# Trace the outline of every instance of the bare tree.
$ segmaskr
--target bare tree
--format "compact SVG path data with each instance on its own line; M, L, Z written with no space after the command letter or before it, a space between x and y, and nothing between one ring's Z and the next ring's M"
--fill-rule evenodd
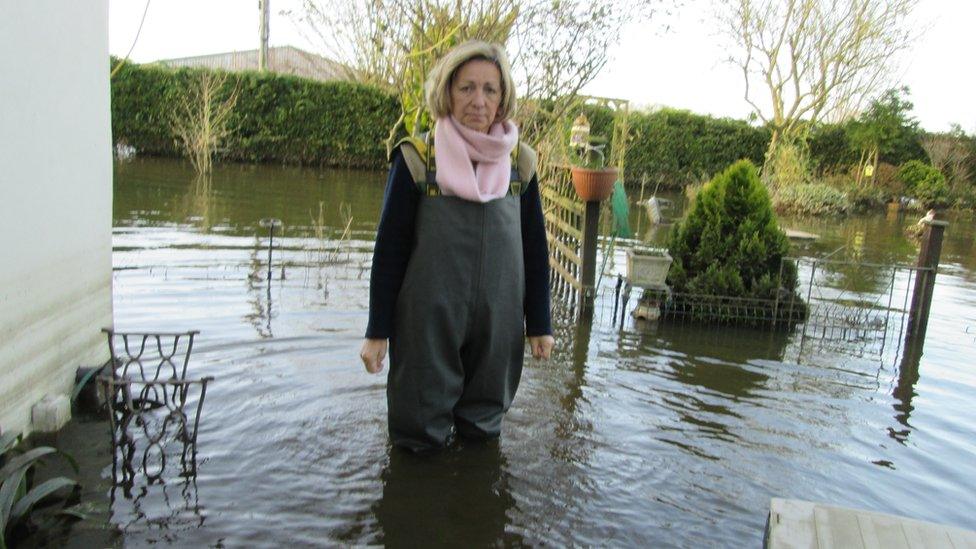
M741 69L745 84L744 97L761 121L772 129L772 138L767 154L767 166L781 142L790 146L803 143L804 131L810 125L842 113L849 114L857 111L864 100L885 86L898 54L910 46L914 37L909 17L919 0L732 0L717 11L725 33L735 45L730 61Z
M513 0L488 0L476 2L445 4L425 0L419 3L406 4L406 20L410 21L411 32L396 84L396 90L400 98L403 114L402 119L407 133L416 134L429 127L431 122L425 108L424 85L428 73L439 58L454 46L468 39L477 39L493 42L503 43L507 41L519 9ZM391 131L391 144L399 128L395 126Z
M927 134L921 140L921 145L928 155L932 166L940 170L946 177L951 188L956 189L960 184L968 182L968 175L965 170L970 159L971 151L969 139L959 126L955 125L949 133Z
M480 38L506 44L510 54L520 95L529 99L521 102L516 118L522 122L523 136L535 141L562 115L581 89L595 78L608 61L609 50L618 40L624 23L647 21L657 9L667 9L681 0L353 0L305 0L302 13L291 13L293 21L309 36L318 37L326 53L348 66L347 75L358 81L381 85L402 95L417 89L427 71L441 54L457 43L470 38ZM424 121L414 124L409 118L419 114L408 98L401 121L412 131L424 126Z
M375 85L386 88L392 87L397 77L397 70L403 63L403 46L407 44L409 28L401 24L403 4L396 6L388 0L356 0L345 2L338 0L321 1L304 0L300 11L284 10L283 14L289 16L304 37L320 44L324 54L339 62L344 77L353 81Z
M226 73L214 73L206 71L193 78L179 100L178 105L172 116L171 126L180 146L198 174L209 174L212 170L213 155L230 134L228 123L230 115L236 103L239 91L236 86L229 91L224 91L228 77Z

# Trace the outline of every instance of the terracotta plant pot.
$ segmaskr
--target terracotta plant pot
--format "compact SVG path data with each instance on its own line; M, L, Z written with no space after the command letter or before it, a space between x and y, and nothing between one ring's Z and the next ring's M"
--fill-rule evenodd
M612 193L614 184L617 179L618 170L614 168L591 169L579 167L571 167L572 179L576 192L583 201L602 201L609 197Z

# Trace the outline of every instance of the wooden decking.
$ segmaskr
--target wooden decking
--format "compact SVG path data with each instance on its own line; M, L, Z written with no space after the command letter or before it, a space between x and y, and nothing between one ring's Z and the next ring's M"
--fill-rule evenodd
M821 237L819 235L798 230L787 228L783 229L786 234L788 238L795 240L802 240L806 241L817 240Z
M976 532L953 527L867 511L830 506L804 501L772 498L765 547L769 549L802 548L854 548L877 549L919 548L976 549Z

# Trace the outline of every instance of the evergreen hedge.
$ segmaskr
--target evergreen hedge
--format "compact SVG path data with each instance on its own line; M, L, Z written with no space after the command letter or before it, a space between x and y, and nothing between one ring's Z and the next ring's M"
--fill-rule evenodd
M234 134L217 154L219 158L240 161L369 168L385 167L385 141L400 112L396 98L374 87L346 82L320 82L292 76L253 72L228 72L223 92L228 94L236 85L240 95L228 123ZM173 69L160 66L127 64L111 79L113 140L134 146L141 155L180 156L170 124L172 114L177 111L182 91L206 69Z
M822 124L812 129L808 140L810 167L815 174L820 175L846 172L856 165L860 157L860 151L856 150L851 142L845 125L839 124Z
M396 97L372 86L343 82L321 82L290 76L253 72L229 72L224 94L237 85L240 95L230 120L233 136L218 153L220 159L241 161L370 168L385 168L385 141L400 112ZM712 117L674 109L661 109L653 112L632 112L626 164L627 183L633 185L642 182L671 189L708 179L742 158L761 165L770 139L770 130L739 120ZM140 155L181 156L169 123L186 87L208 69L191 69L126 63L111 80L113 141L134 146ZM855 164L857 157L842 126L823 125L810 133L811 165L817 173L830 173ZM585 108L593 133L611 139L613 116L609 109L589 106ZM920 156L917 142L901 145L896 164Z
M296 77L254 72L229 72L224 94L237 85L241 93L230 120L233 136L218 153L220 159L254 162L278 162L294 164L373 168L385 167L385 141L400 112L396 97L369 86L345 82L319 82ZM666 108L652 113L633 113L627 160L628 183L646 181L668 187L678 187L707 178L738 159L747 158L761 164L770 133L741 121L714 118ZM170 127L170 117L177 110L182 91L206 69L174 69L157 65L139 65L128 63L111 79L113 140L134 146L140 155L182 156ZM593 133L611 138L613 115L607 108L586 107Z
M769 131L738 120L711 117L680 110L664 109L648 113L635 113L630 120L631 141L628 146L626 165L629 182L646 181L651 184L659 184L663 187L678 187L708 179L738 160L748 159L757 164L761 164L770 139Z

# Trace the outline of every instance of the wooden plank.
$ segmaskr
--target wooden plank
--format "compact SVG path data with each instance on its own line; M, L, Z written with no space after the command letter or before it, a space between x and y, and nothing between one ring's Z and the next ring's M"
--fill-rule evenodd
M922 523L918 525L918 529L921 535L927 549L954 549L951 541L945 529L933 524Z
M846 512L838 508L828 507L818 507L818 511L823 509L829 518L831 527L830 532L831 542L833 547L845 548L850 547L863 547L864 545L856 514L852 513Z
M554 189L550 187L544 187L542 193L542 197L547 200L551 201L574 213L582 215L584 211L584 205L582 202L576 201L560 194Z
M550 267L554 269L560 273L564 281L571 285L579 291L581 285L579 281L574 278L563 266L556 261L550 257Z
M861 515L870 516L871 520L875 527L879 542L883 548L908 548L908 541L901 526L900 522L896 517L881 515L874 515L863 513Z
M565 204L566 207L570 209L575 209L579 207L577 203L570 197L560 192L560 190L553 186L545 186L541 188L541 194L542 198Z
M769 520L769 531L767 539L767 547L774 548L809 549L816 549L816 535L812 519L813 504L797 500L790 500L778 498L773 498L771 502Z
M561 230L571 236L578 240L582 240L582 231L572 226L567 222L560 219L556 217L549 217L546 221L552 223Z
M831 522L831 517L825 508L817 505L814 509L814 525L816 532L817 546L822 549L835 549L833 541L832 530L834 526Z
M811 502L773 498L770 504L769 527L765 544L768 549L803 548L893 548L929 548L976 549L976 532L939 524L868 511L816 504Z
M949 528L947 532L951 542L955 548L976 549L976 533L954 528Z
M907 543L907 547L910 549L925 549L925 545L921 535L914 524L913 524L907 522L899 524L905 536Z
M876 522L869 516L860 512L856 517L861 536L865 549L883 549L876 528Z
M555 260L551 258L550 265L557 273L561 280L576 289L580 289L581 285L579 281L566 267Z
M796 240L803 240L810 241L817 240L821 237L819 235L798 230L786 228L782 229L788 238Z
M579 265L581 261L579 257L570 247L560 240L551 232L547 231L547 239L549 243L555 245L558 250L568 259Z

